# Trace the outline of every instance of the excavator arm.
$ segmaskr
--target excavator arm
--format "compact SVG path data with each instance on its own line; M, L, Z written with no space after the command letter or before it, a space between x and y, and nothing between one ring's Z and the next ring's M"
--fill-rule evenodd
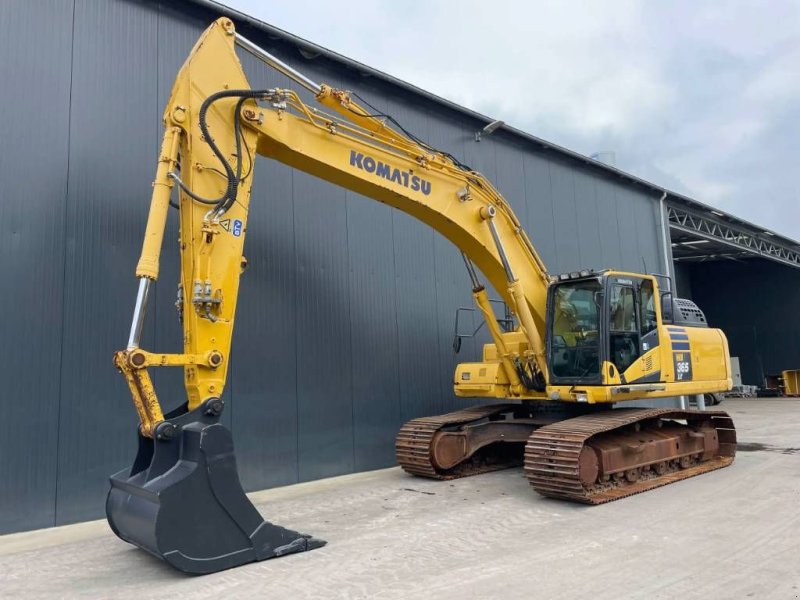
M519 394L525 386L543 388L547 371L544 358L545 314L548 277L545 267L507 202L485 177L390 125L388 116L375 114L356 103L348 92L315 83L281 66L311 92L320 106L309 106L291 89L250 90L235 51L237 42L273 64L278 61L234 32L231 22L221 18L204 33L180 71L164 114L165 131L141 257L136 270L140 283L128 347L116 355L115 362L127 378L146 437L154 435L164 416L147 371L148 366L184 366L189 411L222 394L228 366L240 275L247 263L243 255L255 154L263 155L396 208L426 223L453 242L465 255L479 308L488 316L491 311L484 286L478 279L476 266L514 311L526 343L524 352L509 353L497 325L489 330L499 348L510 387L509 395ZM184 333L184 353L175 355L150 353L138 347L147 295L158 274L159 259L172 190L179 185L181 276L178 298Z

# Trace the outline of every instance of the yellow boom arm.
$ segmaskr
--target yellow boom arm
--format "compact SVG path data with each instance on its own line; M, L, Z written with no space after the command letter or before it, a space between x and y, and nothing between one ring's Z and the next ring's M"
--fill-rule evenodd
M116 354L115 361L128 380L142 424L142 434L150 436L163 416L146 369L150 366L184 366L189 410L222 393L228 365L240 275L246 263L243 254L255 153L260 154L397 208L426 223L453 242L465 255L477 303L487 318L512 395L521 393L521 375L544 384L547 371L544 358L545 315L548 273L509 205L486 178L388 124L384 115L374 115L354 102L347 92L311 82L235 33L232 22L224 17L211 25L198 41L179 73L164 114L165 132L140 261L136 270L141 283L128 348ZM180 223L181 277L179 295L184 331L184 353L175 355L149 353L139 348L139 335L150 283L158 278L159 258L172 188L180 184ZM251 91L235 52L237 42L311 90L323 109L306 106L295 91L280 89ZM477 279L474 263L517 315L524 341L510 354L493 319L484 288Z

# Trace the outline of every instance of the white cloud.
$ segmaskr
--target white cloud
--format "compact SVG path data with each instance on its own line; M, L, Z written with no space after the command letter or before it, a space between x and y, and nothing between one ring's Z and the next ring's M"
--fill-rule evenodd
M779 105L789 102L795 102L800 96L800 79L798 71L800 67L800 47L787 45L786 50L778 55L770 62L766 64L761 72L756 75L743 91L745 99L756 105Z
M700 3L683 0L667 3L626 0L607 3L564 1L464 0L460 2L378 1L350 6L307 0L268 4L253 0L226 0L230 6L466 106L583 153L609 148L616 152L619 167L799 239L800 217L792 157L800 153L796 124L800 110L800 4L791 1Z

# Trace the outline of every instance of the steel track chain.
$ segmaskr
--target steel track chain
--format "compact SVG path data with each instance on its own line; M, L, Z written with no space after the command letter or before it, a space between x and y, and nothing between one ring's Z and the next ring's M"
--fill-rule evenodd
M543 496L590 504L602 504L728 466L733 462L736 450L736 434L732 419L723 411L709 411L662 409L620 409L576 417L542 427L533 432L526 445L524 472L533 488ZM593 436L654 418L694 421L710 420L719 433L720 449L717 456L685 469L675 469L660 476L654 474L633 483L617 482L586 486L580 481L578 459L585 445Z
M507 468L520 465L522 461L518 460L502 462L480 462L468 461L445 471L438 469L433 463L431 455L431 444L436 433L444 428L476 422L519 407L519 405L507 404L475 406L442 415L420 418L409 421L400 430L396 438L396 455L398 464L407 472L413 475L442 480L449 480Z

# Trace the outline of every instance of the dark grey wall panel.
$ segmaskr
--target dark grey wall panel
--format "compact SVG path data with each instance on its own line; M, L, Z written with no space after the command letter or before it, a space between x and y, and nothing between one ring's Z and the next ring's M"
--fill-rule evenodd
M250 263L241 280L239 305L232 349L229 388L234 391L230 407L241 480L248 491L298 481L297 344L297 301L294 241L294 203L292 193L292 169L263 159L257 158L244 253Z
M492 183L501 191L505 199L509 202L523 227L527 225L529 209L526 191L525 152L519 145L506 142L500 138L494 147L495 151L496 172Z
M553 191L551 179L550 161L543 157L533 153L524 153L523 158L526 202L527 206L527 218L523 224L526 228L528 235L540 256L551 271L557 271L560 264L558 258L557 246L556 241L558 233L555 226Z
M595 198L597 209L597 226L600 237L600 246L601 250L596 260L603 260L605 264L599 265L601 268L621 268L622 262L621 243L620 238L622 234L619 223L616 198L616 186L612 184L603 178L597 178L595 182Z
M293 178L297 284L297 382L299 478L305 480L351 472L353 468L352 400L352 373L350 339L349 276L348 272L346 192L296 172Z
M355 470L366 470L385 466L393 461L393 448L385 443L387 438L391 439L401 424L400 407L400 385L398 369L398 342L392 213L389 207L349 192L347 202L347 228L348 234L350 330L352 349L352 388Z
M576 172L574 178L577 227L573 235L577 235L580 252L580 268L594 268L599 269L605 266L599 262L606 258L602 255L601 236L595 190L594 176L584 173Z
M475 142L475 131L482 127L477 123L467 119L461 122L462 131L455 141L461 142L450 151L474 170L482 173L492 181L496 181L497 167L495 147L498 139L496 135L484 137L481 142Z
M136 285L134 276L162 132L161 115L176 73L199 34L216 15L190 2L76 0L73 23L73 2L32 3L17 0L0 3L0 77L25 84L0 87L0 102L11 118L0 123L0 133L15 149L0 154L0 275L11 304L28 308L0 325L0 339L23 340L19 352L0 362L0 373L11 386L6 416L0 425L0 533L102 516L108 474L129 465L135 451L136 418L125 383L110 365L111 354L126 342ZM455 309L472 305L470 286L459 251L432 229L395 210L270 161L257 160L245 250L251 266L242 279L224 419L233 432L243 485L250 490L394 464L393 435L404 420L460 407L471 401L454 398L451 379L456 362L477 360L487 337L485 329L456 356L451 350ZM315 79L358 91L374 106L395 116L407 129L487 175L510 202L551 272L609 266L641 270L642 258L655 270L660 245L655 199L582 163L517 139L501 129L475 143L480 122L322 58L306 58L286 42L240 26L249 37ZM182 334L173 306L178 275L177 214L168 221L160 278L151 301L143 345L157 351L180 351ZM168 409L184 401L181 369L152 370L161 401ZM289 86L289 82L248 55L241 58L253 87ZM36 423L38 442L32 445L17 423ZM20 178L35 164L37 176Z
M157 13L133 3L76 0L75 17L70 150L66 223L66 260L58 476L57 524L97 517L97 501L107 490L107 476L120 465L131 461L135 452L135 415L125 382L109 364L114 351L125 345L136 286L129 266L141 247L141 227L146 218L159 124L156 117ZM151 337L155 321L148 322L148 333Z
M656 200L649 201L637 193L637 198L634 206L637 241L637 245L640 254L638 265L634 264L630 266L631 271L664 273L660 247L660 225L658 215L658 204Z
M557 271L571 271L582 268L579 241L577 231L577 211L574 182L575 172L570 167L559 162L552 162L550 166L550 176L552 195L556 251L557 255Z
M639 237L637 229L636 206L641 199L637 194L619 186L616 191L617 213L620 235L621 263L617 266L624 270L641 271L641 248L639 244Z
M0 432L0 533L54 525L57 460L60 357L62 343L64 252L64 218L67 183L70 88L71 38L73 3L69 1L47 3L1 2L0 9L0 104L3 108L0 130L4 150L0 151L0 278L5 309L0 324L0 335L4 348L0 362L0 377L5 384ZM31 78L41 83L37 86L27 85Z
M297 320L297 275L295 246L293 170L283 165L260 157L256 159L244 253L250 265L241 278L239 303L233 342L228 389L233 391L229 406L241 480L247 490L259 489L298 481ZM263 88L285 84L284 80L275 73L262 68L250 55L241 55L242 61L253 87Z
M439 341L436 310L436 281L433 269L420 266L429 265L434 253L434 236L432 230L404 214L395 211L393 215L395 263L395 282L397 291L398 357L401 397L401 417L403 421L426 414L435 414L441 404L438 364Z

